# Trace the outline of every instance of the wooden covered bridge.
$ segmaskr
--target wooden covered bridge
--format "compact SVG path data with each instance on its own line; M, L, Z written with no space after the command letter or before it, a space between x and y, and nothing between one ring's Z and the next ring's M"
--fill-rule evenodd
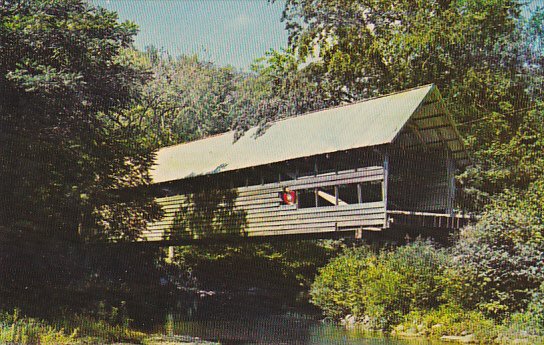
M299 235L330 235L349 232L360 235L367 231L393 231L397 228L412 226L436 229L456 229L467 223L469 218L455 213L455 171L469 164L469 158L454 124L436 87L429 85L352 104L310 113L272 123L262 134L258 128L251 129L236 141L234 131L192 142L164 148L158 151L155 166L152 171L153 187L165 214L161 220L150 224L141 239L174 244L209 238L255 237Z

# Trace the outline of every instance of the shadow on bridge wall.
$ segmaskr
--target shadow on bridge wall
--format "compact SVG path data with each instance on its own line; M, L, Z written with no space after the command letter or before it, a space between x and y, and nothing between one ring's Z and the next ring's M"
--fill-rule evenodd
M236 207L235 202L238 195L237 191L233 189L207 189L200 192L189 194L180 206L179 210L175 213L173 226L166 237L168 240L197 239L203 239L227 237L245 237L247 234L245 230L247 223L246 217L247 215L246 211Z

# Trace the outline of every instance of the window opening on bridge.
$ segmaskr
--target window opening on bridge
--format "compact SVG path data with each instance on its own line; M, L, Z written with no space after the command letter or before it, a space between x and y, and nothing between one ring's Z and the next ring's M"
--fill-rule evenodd
M289 181L295 180L297 176L296 175L296 171L292 171L294 172L281 172L279 177L280 181L280 182Z
M315 189L313 188L309 189L297 190L298 208L309 208L316 207L316 200Z
M317 173L318 175L322 175L333 174L338 172L338 162L330 157L332 156L328 154L323 157L322 157L318 160L317 161L317 169L318 167Z
M364 167L367 162L365 161L360 161L357 157L352 154L348 154L346 151L341 153L336 153L334 157L335 157L335 167L337 171L353 171L360 167Z
M262 181L264 184L275 183L279 182L280 179L279 174L274 171L269 171L271 172L263 172L263 176Z
M339 205L342 205L342 201L345 204L356 204L360 203L359 195L362 194L358 191L362 188L360 188L359 184L344 184L338 186L338 197Z
M382 188L382 183L378 181L373 181L371 182L365 182L360 184L361 193L360 203L374 202L383 201Z
M318 162L314 159L308 159L310 158L302 160L298 164L298 177L301 178L316 176L318 173Z
M318 197L317 200L317 207L321 207L332 206L339 204L337 202L336 189L333 185L329 187L325 187L317 188L316 192Z
M245 187L247 183L247 179L245 175L238 173L234 173L230 178L230 182L229 186L230 188L234 188Z
M262 176L260 172L256 170L255 170L248 174L247 177L247 186L252 186L261 185L262 183Z
M382 201L382 186L380 182L372 181L374 182L364 182L360 183L344 184L336 186L330 186L304 189L296 191L298 202L297 204L299 209L306 208L334 206L352 205L370 202L377 202Z

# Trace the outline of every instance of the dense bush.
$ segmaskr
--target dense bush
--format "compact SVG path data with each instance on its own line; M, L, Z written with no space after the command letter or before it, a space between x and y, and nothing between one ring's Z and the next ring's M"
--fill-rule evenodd
M534 293L533 297L525 310L514 314L512 316L508 321L508 333L511 335L515 335L523 332L537 336L544 336L544 283L538 291Z
M401 323L397 331L432 336L473 334L478 341L507 343L518 338L540 342L544 333L544 222L542 206L544 202L544 178L532 183L527 192L507 191L495 200L477 223L462 230L452 248L438 250L428 243L419 241L405 246L376 252L367 247L349 248L321 269L312 287L311 293L313 303L322 308L326 315L338 319L350 314L360 319L364 316L369 316L373 326L385 329Z
M324 314L337 319L350 314L356 317L370 316L374 327L386 329L400 321L402 317L412 310L425 310L437 306L442 293L441 278L445 257L441 251L434 248L431 244L419 241L393 250L383 250L377 253L372 251L367 247L349 248L341 255L332 260L328 265L321 269L311 289L312 302L324 310Z
M360 298L362 291L360 290L363 285L358 283L364 279L362 274L370 266L373 255L371 251L366 247L346 249L342 254L336 257L320 270L311 288L312 303L320 307L327 316L338 319L350 313L359 316L364 315L365 309Z
M529 320L531 321L534 332L540 335L544 335L544 283L540 288L538 292L534 294L533 298L529 305L527 309L527 313L529 314Z
M448 298L468 308L476 307L487 315L501 319L515 312L525 310L534 293L544 281L544 226L541 206L544 202L544 181L536 181L526 193L507 192L492 204L483 217L478 223L461 231L459 240L452 249L451 267L449 271Z
M396 327L396 330L402 330L409 333L409 331L422 333L432 338L439 338L444 335L454 335L473 334L481 342L492 342L498 335L502 327L496 324L492 319L486 318L480 311L467 311L458 306L449 304L444 304L435 309L423 311L416 310L411 312L405 316L405 320L400 327Z

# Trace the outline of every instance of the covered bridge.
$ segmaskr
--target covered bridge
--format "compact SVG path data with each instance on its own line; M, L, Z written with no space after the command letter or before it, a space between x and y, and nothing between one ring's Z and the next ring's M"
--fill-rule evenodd
M152 178L158 201L165 213L161 220L150 224L142 237L148 240L189 240L228 236L250 237L305 234L323 234L351 231L361 234L364 230L378 231L408 224L437 228L456 228L466 223L466 218L455 214L455 171L469 164L469 158L456 128L435 85L427 85L402 92L306 114L272 123L262 134L258 128L251 129L236 141L234 131L200 140L164 148L158 151Z

